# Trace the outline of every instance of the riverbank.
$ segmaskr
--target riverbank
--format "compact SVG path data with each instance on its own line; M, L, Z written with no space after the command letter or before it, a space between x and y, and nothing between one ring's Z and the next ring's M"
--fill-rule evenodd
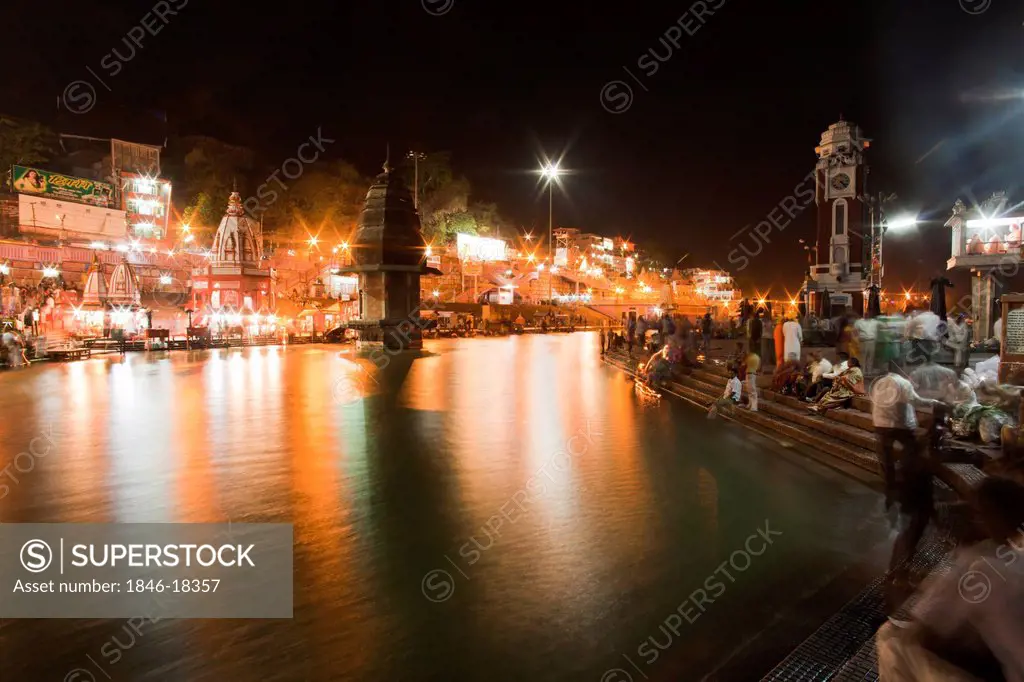
M739 407L721 417L770 438L793 452L848 475L874 490L881 490L881 474L875 454L876 438L871 423L869 398L856 398L849 409L831 411L823 416L809 414L804 403L770 390L770 376L759 376L759 412ZM782 660L761 682L789 682L793 680L849 682L878 680L874 633L886 619L884 607L885 575L871 576L844 577L861 581L862 590L834 614L820 614L822 624L797 647L775 640L770 631L757 635L759 648L776 648ZM946 463L943 479L936 479L937 520L912 561L912 572L919 576L949 569L950 536L966 524L965 512L954 489L975 486L986 476L979 468L968 462ZM705 410L721 396L727 377L724 361L713 354L706 364L677 373L660 391L670 398L678 399ZM636 368L646 362L647 356L634 358L624 353L608 353L602 357L606 363L636 377ZM930 427L933 417L929 410L918 410L918 422ZM729 664L730 669L743 666L741 651L738 660ZM872 549L887 552L889 545Z

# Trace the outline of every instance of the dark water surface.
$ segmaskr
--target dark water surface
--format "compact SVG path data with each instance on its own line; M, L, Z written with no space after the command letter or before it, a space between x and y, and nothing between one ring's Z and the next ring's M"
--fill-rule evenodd
M0 500L1 522L287 522L295 525L293 620L164 620L132 633L123 620L5 620L0 623L0 679L21 681L420 680L698 680L750 655L751 666L734 679L755 679L765 671L757 647L791 613L836 597L820 587L838 574L875 572L877 548L886 535L877 516L877 496L853 481L779 454L778 446L680 403L641 401L625 376L599 362L596 334L429 341L422 357L398 356L381 369L346 348L323 346L242 349L102 358L0 374L0 467L52 424L55 447Z

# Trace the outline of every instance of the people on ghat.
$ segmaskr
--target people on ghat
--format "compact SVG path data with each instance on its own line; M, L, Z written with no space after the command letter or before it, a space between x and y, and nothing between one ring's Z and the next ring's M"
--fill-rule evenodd
M809 410L818 414L825 414L828 410L846 407L850 404L854 396L865 394L863 376L859 361L855 358L850 358L847 369L836 376L830 389L816 403L809 406Z

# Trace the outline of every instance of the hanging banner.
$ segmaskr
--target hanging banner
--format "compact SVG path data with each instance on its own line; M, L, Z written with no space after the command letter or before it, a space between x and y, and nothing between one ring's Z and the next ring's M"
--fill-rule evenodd
M88 179L60 174L33 168L14 165L12 169L12 183L15 193L41 195L60 200L93 205L108 208L113 205L114 187L109 184Z

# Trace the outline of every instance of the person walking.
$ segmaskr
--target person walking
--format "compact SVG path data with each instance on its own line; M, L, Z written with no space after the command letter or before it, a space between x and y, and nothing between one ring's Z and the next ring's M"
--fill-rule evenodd
M757 378L759 373L761 362L759 354L751 348L746 357L746 376L749 407L751 412L758 412L758 393Z
M706 360L710 355L713 326L713 322L711 313L709 310L703 317L701 321L701 328L703 344L703 350Z
M784 340L784 358L794 356L797 362L801 362L802 358L801 350L802 334L802 329L800 323L794 319L790 318L782 325Z
M966 368L968 363L970 344L969 334L970 330L966 322L966 313L961 313L953 320L948 322L947 329L947 337L944 343L954 354L954 368L959 377Z
M600 349L600 353L602 356L605 354L606 346L606 333L605 328L603 322L600 331L599 335Z
M922 397L918 394L909 380L893 370L876 381L871 389L872 408L872 421L877 437L877 455L883 478L886 511L897 505L899 520L899 534L895 542L890 560L886 598L889 611L893 614L907 595L909 583L909 565L918 544L934 514L934 498L931 468L927 457L921 454L915 432L917 423L915 407L928 407L939 405L938 401ZM897 457L895 447L898 442L902 449Z
M921 680L1002 680L1017 682L1024 680L1024 566L1017 560L1024 543L1024 487L1010 479L992 476L986 478L969 497L985 537L981 542L957 549L953 554L953 564L949 571L937 571L922 585L919 598L909 610L909 621L891 619L876 634L879 680L883 682L917 682Z
M874 318L864 317L857 320L854 325L854 331L858 340L858 357L865 375L872 375L874 371L879 322Z
M782 320L776 320L774 326L773 336L775 348L776 367L783 365L785 354L785 346L784 325Z
M746 332L749 352L756 352L760 357L761 351L761 342L763 334L763 324L760 318L760 311L756 311L747 321L746 326Z

